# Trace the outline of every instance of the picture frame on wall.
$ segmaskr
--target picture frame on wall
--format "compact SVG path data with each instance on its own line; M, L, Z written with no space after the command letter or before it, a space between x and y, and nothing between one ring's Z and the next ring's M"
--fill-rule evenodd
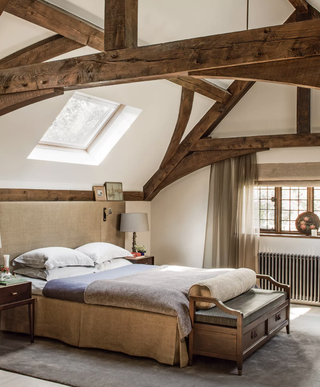
M107 201L123 201L123 190L122 183L120 182L105 182L105 186Z
M106 201L106 193L105 186L101 185L103 186L93 186L94 196L95 201Z

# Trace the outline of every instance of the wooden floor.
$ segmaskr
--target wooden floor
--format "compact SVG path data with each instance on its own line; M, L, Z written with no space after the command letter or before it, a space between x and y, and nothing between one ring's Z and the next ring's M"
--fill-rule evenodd
M1 383L0 384L1 386L10 387L22 387L20 386L29 387L56 387L61 386L66 387L65 385L49 382L21 375L14 373L4 371L0 370L0 379Z

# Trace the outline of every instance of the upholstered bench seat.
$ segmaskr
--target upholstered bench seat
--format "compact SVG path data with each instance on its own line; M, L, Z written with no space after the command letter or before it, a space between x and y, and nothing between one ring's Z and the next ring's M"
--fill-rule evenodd
M241 279L248 274L242 269L236 269L243 271L234 273L232 280L226 278L227 274L218 276L220 286L216 286L216 277L204 283L199 283L190 288L193 293L189 290L190 314L192 324L192 330L189 336L189 364L192 365L194 355L200 355L236 361L239 375L242 375L243 360L254 352L269 340L285 326L288 334L290 331L289 327L290 297L290 286L276 282L272 277L254 273L252 286L235 296L222 300L226 292L223 286L225 282L231 285L227 288L232 292L232 283L239 278L238 285L239 289L245 281ZM253 287L256 279L268 281L275 286L277 290L265 290ZM214 306L209 309L204 308Z
M277 291L258 289L253 288L241 295L224 303L229 308L241 311L243 314L243 326L246 326L284 302L287 298L287 293L281 291ZM195 322L222 326L235 327L237 326L237 316L228 314L216 307L205 310L199 310L195 312Z

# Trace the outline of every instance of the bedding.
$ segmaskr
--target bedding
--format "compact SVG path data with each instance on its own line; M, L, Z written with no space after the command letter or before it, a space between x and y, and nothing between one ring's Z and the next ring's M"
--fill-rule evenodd
M80 251L77 251L69 248L61 247L47 247L33 250L25 253L17 257L13 261L13 266L16 266L18 264L24 267L30 267L38 269L47 269L49 270L57 267L78 266L94 267L94 262L91 258Z
M178 327L181 339L187 336L191 330L191 324L189 314L188 290L195 283L201 280L218 276L227 272L229 270L213 269L201 269L176 266L163 266L133 265L129 267L120 268L90 275L50 281L43 290L43 294L47 297L79 302L94 305L105 305L138 310L178 317Z
M38 269L30 267L25 267L19 268L14 270L14 274L19 274L27 277L36 278L48 281L55 279L64 278L82 275L91 274L97 271L96 267L71 266L72 267L64 267L54 268L49 270L45 269Z
M120 277L133 275L145 271L153 270L156 267L145 265L134 265L129 262L129 265L109 270L101 271L92 274L54 280L47 282L43 290L43 294L45 297L76 302L80 302L84 303L84 294L86 289L89 284L97 280L108 280L115 279Z
M86 244L75 249L75 250L84 254L88 256L97 264L99 264L114 258L119 258L129 256L133 257L129 251L125 249L110 243L96 242L92 243Z

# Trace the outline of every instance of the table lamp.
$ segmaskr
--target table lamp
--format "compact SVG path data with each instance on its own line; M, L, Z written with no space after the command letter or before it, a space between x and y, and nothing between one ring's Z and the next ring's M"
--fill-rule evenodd
M136 253L136 247L135 249L136 241L136 232L140 232L149 231L148 220L147 213L122 213L121 216L120 227L120 231L125 232L133 232L132 252Z

